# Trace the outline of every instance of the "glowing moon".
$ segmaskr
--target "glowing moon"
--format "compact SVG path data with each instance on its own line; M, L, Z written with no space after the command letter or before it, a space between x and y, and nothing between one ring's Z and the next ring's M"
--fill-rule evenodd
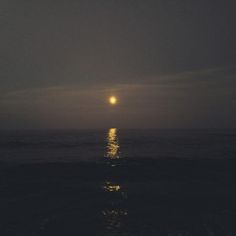
M111 96L109 99L109 103L112 105L118 104L117 103L117 98L115 96Z

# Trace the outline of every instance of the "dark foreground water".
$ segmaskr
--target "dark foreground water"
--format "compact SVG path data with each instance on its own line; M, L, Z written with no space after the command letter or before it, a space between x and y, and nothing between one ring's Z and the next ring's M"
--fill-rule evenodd
M235 185L236 175L236 132L223 130L201 130L197 131L185 130L119 130L112 128L108 130L72 131L2 131L0 137L0 235L7 235L98 235L103 236L110 235L125 236L138 235L166 235L170 236L191 235L210 235L229 236L236 235L236 189Z

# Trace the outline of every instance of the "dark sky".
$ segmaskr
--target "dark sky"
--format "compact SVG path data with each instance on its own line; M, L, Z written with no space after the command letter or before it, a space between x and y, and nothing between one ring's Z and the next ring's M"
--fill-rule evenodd
M103 128L108 127L139 128L236 128L236 27L235 1L201 0L98 0L40 0L0 0L0 22L1 27L0 48L0 128L26 129L37 128ZM106 101L111 94L117 96L120 103L112 108Z

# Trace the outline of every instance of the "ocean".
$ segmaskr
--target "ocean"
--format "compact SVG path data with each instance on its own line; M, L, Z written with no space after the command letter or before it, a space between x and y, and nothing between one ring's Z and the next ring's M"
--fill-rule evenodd
M236 154L236 130L160 130L156 129L142 130L138 130L132 129L128 130L122 129L117 129L115 134L119 147L120 157L130 160L149 159L228 159L235 158ZM109 132L115 128L104 130L73 130L17 131L0 131L0 161L9 162L81 162L81 161L98 162L103 161L106 154L109 138Z
M110 128L106 130L80 130L0 131L0 234L6 236L26 235L31 236L73 235L90 236L206 236L231 236L236 235L236 191L235 187L236 173L236 131L230 130L160 130L156 129L144 130Z

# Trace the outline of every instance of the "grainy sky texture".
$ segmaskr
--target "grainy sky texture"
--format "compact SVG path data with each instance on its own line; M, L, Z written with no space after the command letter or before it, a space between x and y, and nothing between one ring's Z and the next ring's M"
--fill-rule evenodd
M110 127L135 128L236 128L236 32L235 28L236 16L235 12L236 6L235 1L189 0L82 0L40 0L0 0L0 9L1 34L0 41L0 128L22 129L47 128L105 128ZM106 101L111 94L117 96L119 101L118 106L112 107Z

